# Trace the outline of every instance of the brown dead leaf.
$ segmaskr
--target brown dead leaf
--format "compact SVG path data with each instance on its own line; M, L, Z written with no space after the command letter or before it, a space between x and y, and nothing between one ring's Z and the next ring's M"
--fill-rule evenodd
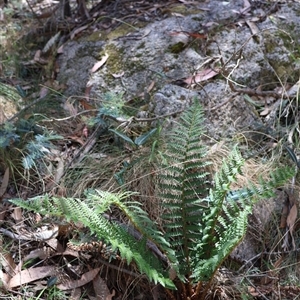
M147 92L150 93L150 91L154 88L155 84L155 80L154 82L153 80L147 88Z
M20 227L21 222L23 221L22 210L20 207L15 207L13 210L12 214L11 215L12 217L16 222Z
M58 163L57 168L56 170L54 179L55 183L59 183L64 173L64 161L63 159L58 157L57 160L58 158Z
M76 251L71 249L67 247L63 253L64 256L68 255L73 256L79 258L81 257L87 260L91 259L91 255L83 253L84 252L80 253L78 252L80 251ZM59 255L61 255L61 253L56 254Z
M287 218L287 225L289 229L291 236L294 228L294 225L297 219L298 210L296 204L293 204L293 205L290 210Z
M82 299L82 292L80 288L76 288L72 290L70 299L74 300L78 300Z
M251 9L251 5L248 0L244 0L244 6L242 10L240 12L241 14L245 14Z
M30 269L23 270L15 275L11 279L8 283L8 285L10 289L18 286L38 280L46 277L55 275L56 271L56 267L54 266L43 266L45 267L28 268Z
M14 269L15 271L16 265L13 258L11 253L4 251L0 257L1 266L10 277L13 277L15 274Z
M116 74L112 74L113 77L115 78L119 78L123 76L125 72L123 71L119 72L121 73Z
M97 276L93 279L93 283L94 291L96 295L96 299L99 300L111 300L114 295L114 290L112 294L111 294L105 282L100 276L98 273Z
M35 53L34 57L34 61L39 62L39 61L41 57L42 51L41 50L37 50Z
M42 248L38 248L31 251L30 252L30 253L23 258L24 262L29 261L27 260L39 258L42 260L43 260L50 257L50 255L55 251L49 247L44 247Z
M88 103L90 95L90 94L93 84L87 84L85 90L85 99Z
M39 98L41 99L48 95L49 91L49 88L45 86L42 86L42 87L39 94Z
M100 61L96 62L90 72L93 73L95 72L101 67L105 64L109 56L108 54L105 54Z
M267 116L271 111L269 107L265 107L263 111L261 113L260 111L260 116Z
M68 136L67 138L73 141L78 143L83 146L85 143L81 137L75 136Z
M62 253L64 250L64 248L60 242L55 238L51 239L50 239L45 242L54 250L60 253ZM59 225L59 233L60 231L60 227L65 225Z
M37 63L42 65L46 65L50 62L47 59L42 57L42 53L41 50L39 50L35 53L34 57L35 58L28 63L29 64L33 64Z
M7 118L4 113L4 111L0 106L0 124L3 124L7 119Z
M219 70L207 69L206 69L202 71L197 73L194 75L185 79L184 82L188 84L189 85L205 81L209 79L214 77L219 74Z
M85 25L76 29L71 32L70 39L73 40L75 36L79 33L83 31L87 28L88 28L89 25Z
M78 110L69 99L64 103L63 107L66 112L71 116L74 116L78 114Z
M206 39L207 37L207 35L196 32L183 32L186 34L191 37L198 39Z
M280 223L280 228L286 228L287 224L287 219L289 208L289 204L287 200L286 202L285 200L284 205L282 209Z
M0 198L4 195L7 189L9 181L9 168L7 167L3 176L2 181L0 188Z
M79 102L85 111L86 110L91 110L95 109L95 106L91 105L86 99L80 99Z
M2 286L2 290L3 289L7 290L8 288L8 283L10 279L10 276L2 271L2 269L0 269L0 281Z
M258 35L260 31L256 24L254 22L246 20L247 21L245 21L249 28L250 28L252 35Z
M169 33L170 36L176 36L184 34L185 35L195 38L206 39L207 37L207 35L198 33L199 32L195 32L179 31L174 31Z
M57 50L57 54L61 54L64 53L64 45L61 45Z
M80 279L76 280L70 280L65 282L58 285L56 286L61 290L68 290L76 288L84 285L92 281L97 275L101 268L96 268L96 269L89 271L82 275Z
M89 132L88 127L85 125L82 131L82 135L87 138L88 138Z

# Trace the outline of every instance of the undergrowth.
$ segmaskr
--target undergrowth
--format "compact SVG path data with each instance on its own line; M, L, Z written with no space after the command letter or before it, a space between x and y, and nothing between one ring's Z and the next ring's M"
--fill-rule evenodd
M204 299L214 275L223 262L244 237L253 205L260 199L273 196L273 189L284 184L295 172L288 167L271 172L269 180L261 179L258 186L250 182L240 190L234 192L237 197L231 197L231 185L237 181L237 176L242 173L242 168L245 162L241 155L235 146L230 155L224 159L219 171L211 177L208 171L209 162L206 158L208 151L201 141L201 136L203 132L203 112L200 103L196 102L182 115L179 124L166 139L166 151L161 162L161 172L158 176L160 184L160 204L165 213L162 217L163 230L159 229L144 210L140 203L134 200L134 194L127 192L113 193L96 189L86 191L85 199L52 197L45 195L33 198L26 201L16 199L11 202L22 207L42 214L63 217L70 221L83 223L94 234L100 239L110 244L113 250L118 250L120 254L128 263L135 262L141 273L145 273L151 281L159 283L167 289L178 290L169 293L170 298L193 299ZM110 217L111 208L118 209L127 223Z

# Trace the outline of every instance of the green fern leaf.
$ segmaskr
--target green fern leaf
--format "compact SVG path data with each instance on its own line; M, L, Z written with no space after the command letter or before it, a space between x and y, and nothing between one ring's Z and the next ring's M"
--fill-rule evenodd
M174 288L174 284L168 277L163 265L162 258L165 263L169 264L169 259L173 259L172 250L160 231L156 228L154 223L149 219L147 214L142 210L139 203L133 201L125 200L131 195L130 193L116 194L100 191L86 192L87 199L83 200L72 198L59 198L46 196L33 198L27 201L16 199L10 201L23 208L44 214L63 217L74 222L80 221L84 225L90 229L91 233L95 235L100 239L111 245L112 250L118 249L121 255L129 264L133 259L138 266L141 273L145 273L151 281L157 282L170 288ZM130 221L132 225L121 224L117 220L112 221L105 217L105 212L109 210L112 205L118 207ZM131 233L130 230L138 233L138 238Z

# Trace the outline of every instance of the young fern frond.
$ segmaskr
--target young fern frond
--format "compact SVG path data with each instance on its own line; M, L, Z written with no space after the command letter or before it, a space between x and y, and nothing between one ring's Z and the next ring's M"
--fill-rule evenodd
M168 278L166 270L163 267L162 258L167 263L171 263L166 254L172 254L172 250L160 231L156 228L154 223L149 219L147 214L141 208L141 204L127 199L131 193L115 194L95 190L87 193L85 201L73 198L59 198L46 196L33 198L27 201L24 201L19 199L11 200L11 202L23 208L44 214L63 217L71 221L80 222L90 229L91 233L96 235L100 239L111 245L112 250L118 249L122 258L126 259L129 264L133 259L141 272L146 274L150 280L161 284L170 288L174 287L173 282ZM117 206L130 221L131 225L108 219L105 214L111 206ZM174 258L174 254L169 256ZM151 249L157 252L149 251Z

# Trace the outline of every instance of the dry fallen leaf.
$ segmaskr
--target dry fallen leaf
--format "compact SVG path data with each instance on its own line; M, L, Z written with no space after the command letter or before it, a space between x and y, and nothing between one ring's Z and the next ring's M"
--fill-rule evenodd
M82 135L87 138L88 138L89 132L88 127L85 125L82 131Z
M14 207L13 211L11 215L11 216L15 221L19 226L23 220L22 211L23 210L19 207Z
M7 167L3 176L2 181L0 188L0 198L4 195L7 189L9 181L9 168Z
M90 72L92 73L96 72L99 68L103 66L107 60L109 56L108 54L105 54L100 61L96 62Z
M57 50L57 54L62 54L64 51L64 45L61 45Z
M82 290L79 288L74 289L72 290L70 299L74 300L78 300L82 299Z
M298 210L296 204L294 204L291 208L287 218L287 225L289 229L291 236L294 228L294 225L297 219Z
M250 10L251 6L251 5L248 0L244 0L244 7L243 8L240 12L241 14L245 14Z
M289 202L286 200L285 199L284 205L282 209L280 223L280 228L286 228L287 224L287 217L289 209Z
M111 300L114 295L114 290L112 294L111 294L107 286L105 281L101 278L99 274L93 279L93 283L94 291L96 295L96 299L103 300Z
M49 247L42 247L44 248L39 248L32 250L29 254L24 257L24 262L29 261L27 260L34 259L38 258L42 260L43 260L50 257L54 250Z
M71 116L74 116L78 114L78 110L70 100L69 99L64 103L63 107L66 112Z
M88 103L90 95L90 94L93 84L89 84L89 82L86 86L85 91L85 99Z
M15 273L14 271L16 267L16 265L13 258L11 253L4 251L0 257L0 262L2 267L9 276L12 277L16 274Z
M95 106L91 105L87 100L82 98L82 99L79 100L79 102L84 109L85 110L94 110L95 108Z
M261 113L260 111L260 116L267 116L270 112L271 111L269 107L265 107L263 111Z
M119 72L121 73L116 74L112 74L112 75L114 78L118 78L122 77L125 73L124 71Z
M63 290L68 290L76 288L84 285L88 283L93 280L100 270L102 268L96 268L96 269L89 271L83 274L80 279L72 280L67 281L58 285L57 286L58 289Z
M55 174L54 180L56 184L59 183L64 173L64 161L63 159L58 157L57 159L58 161L57 168Z
M67 138L73 141L79 143L82 147L85 143L81 137L75 136L68 136Z
M39 61L41 57L42 51L41 50L37 50L34 56L34 61L39 62Z
M2 271L2 269L0 269L0 281L2 286L2 290L3 289L7 290L8 288L8 283L10 279L10 276Z
M85 25L81 27L76 29L71 32L70 39L73 40L75 36L79 33L83 31L87 28L88 28L89 25Z
M251 31L252 35L258 35L260 31L256 24L253 22L246 20L246 24L247 24Z
M184 82L188 84L189 85L205 81L219 74L219 71L217 70L210 69L206 69L200 72L197 72L196 74L185 79Z
M172 36L184 35L189 36L195 38L206 39L207 37L207 35L196 32L179 31L172 31L174 32L170 32L169 35Z
M284 238L284 242L282 246L286 252L288 250L289 242L289 234L290 234L292 241L293 248L295 251L296 247L295 242L293 234L295 222L296 222L298 213L298 210L296 202L296 197L293 191L288 190L287 193L288 197L288 201L286 201L288 204L288 208L290 208L288 212L288 215L286 221L286 233Z
M21 271L11 278L11 279L8 283L8 285L10 289L28 283L41 279L46 277L55 275L56 270L57 266L45 266L43 267L39 267L26 269Z

